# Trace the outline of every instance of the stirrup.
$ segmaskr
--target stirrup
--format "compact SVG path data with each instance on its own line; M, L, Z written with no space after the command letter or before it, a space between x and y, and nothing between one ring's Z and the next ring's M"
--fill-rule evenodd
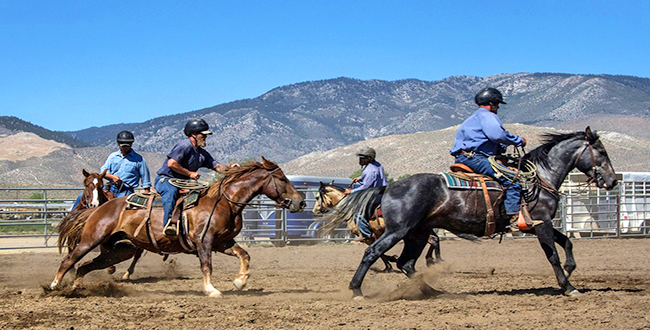
M165 227L163 231L164 235L169 236L177 236L177 223L172 221L169 221L167 225Z

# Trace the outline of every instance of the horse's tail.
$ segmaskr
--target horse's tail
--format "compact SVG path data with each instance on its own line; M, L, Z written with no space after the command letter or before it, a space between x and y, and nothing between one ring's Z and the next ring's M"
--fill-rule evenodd
M377 195L383 193L386 187L376 187L367 189L351 194L344 198L334 207L332 212L326 215L322 220L326 223L319 229L320 235L328 235L338 227L344 221L348 221L354 217L358 212L365 212L368 205L374 202Z
M83 209L79 210L75 210L64 217L58 227L59 234L57 243L60 254L63 247L67 246L71 250L75 248L81 239L81 233L86 221L94 209Z

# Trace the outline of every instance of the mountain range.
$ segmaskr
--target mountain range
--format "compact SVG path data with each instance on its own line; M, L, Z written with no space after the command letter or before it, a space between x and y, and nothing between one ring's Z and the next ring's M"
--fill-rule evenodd
M324 151L368 139L395 134L404 134L441 129L459 124L476 109L472 99L477 91L486 86L496 87L502 91L508 104L498 111L503 122L571 129L584 129L585 121L598 128L650 139L650 87L650 79L626 76L557 74L551 73L519 73L493 76L485 78L457 76L437 81L425 81L413 79L395 81L361 80L342 78L301 83L276 88L256 98L237 101L176 115L154 118L145 122L96 127L66 133L72 137L95 146L113 146L116 134L123 129L132 130L136 136L138 150L165 153L183 136L182 129L188 118L201 117L208 122L215 134L209 138L207 149L218 159L224 161L265 155L274 160L284 162L314 151Z
M546 130L583 130L587 126L613 134L621 133L626 144L642 143L650 138L650 79L627 76L558 74L554 73L518 73L484 77L456 76L437 81L410 79L396 81L364 80L341 78L300 83L276 88L256 98L241 100L175 115L154 118L141 123L118 124L67 132L53 132L12 117L0 117L0 137L23 132L32 132L42 138L62 143L73 148L57 150L37 159L43 167L27 170L36 160L0 160L0 180L7 183L7 172L16 177L16 171L30 172L23 177L43 176L53 164L52 174L70 171L70 175L60 175L75 181L82 166L100 166L108 153L116 148L114 138L120 130L131 130L137 138L133 148L146 155L150 168L157 169L167 153L176 142L183 138L182 129L188 118L200 117L206 120L215 134L208 139L207 149L221 162L249 158L258 159L261 155L297 170L293 161L307 163L318 159L317 155L341 148L353 148L366 142L384 143L400 136L432 134L434 139L444 139L433 132L458 125L476 109L473 100L475 92L488 85L502 90L507 104L498 111L505 124L518 123L527 124L520 134L529 135L539 126ZM630 170L643 171L647 162L636 162ZM434 158L446 158L446 150L442 147ZM302 167L304 173L286 172L290 174L322 173ZM393 174L408 173L412 170L393 169ZM66 164L66 159L78 159L81 163ZM64 185L73 181L60 179L55 184ZM409 148L407 144L399 152L409 154ZM426 150L412 149L416 153L431 153ZM635 146L621 146L629 149Z

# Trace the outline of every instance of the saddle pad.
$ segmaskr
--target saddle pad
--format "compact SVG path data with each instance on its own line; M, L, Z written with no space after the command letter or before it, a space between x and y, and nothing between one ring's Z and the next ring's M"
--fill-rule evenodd
M134 193L127 196L126 200L128 207L132 209L136 208L147 209L148 201L151 195L142 194L138 193ZM162 207L162 203L159 194L154 201L152 207Z
M446 172L448 173L441 173L441 174L449 189L482 189L480 181L477 179L465 179L456 174ZM486 184L488 190L501 191L503 190L499 182L489 179L491 180L485 180Z
M201 193L202 192L198 190L194 190L189 193L183 197L183 210L186 210L196 206L200 196Z

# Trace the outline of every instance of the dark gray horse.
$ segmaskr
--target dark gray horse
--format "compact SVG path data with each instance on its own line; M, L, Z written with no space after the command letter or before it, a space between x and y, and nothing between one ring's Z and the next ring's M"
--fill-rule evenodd
M362 260L349 286L355 297L362 297L361 286L364 277L369 268L379 257L390 249L400 240L404 240L404 248L396 265L409 277L415 273L415 262L422 252L433 228L443 228L461 237L484 236L486 225L486 204L482 194L475 191L455 190L448 189L442 176L435 174L417 174L392 184L385 190L382 205L386 230L365 252ZM586 174L600 188L612 189L617 183L614 170L604 147L597 134L587 127L586 131L567 134L546 134L544 144L523 156L536 164L540 184L528 204L532 218L544 222L529 231L537 236L541 246L553 268L558 282L565 295L578 295L579 291L567 280L576 266L572 250L572 244L567 236L553 228L552 219L557 210L559 196L557 191L569 172L575 168ZM356 212L374 199L378 189L368 189L345 198L325 220L331 222L327 224L336 226L341 216ZM495 208L496 232L507 232L508 221L502 206ZM554 242L565 249L566 259L563 269ZM491 192L491 200L496 200L500 192Z

